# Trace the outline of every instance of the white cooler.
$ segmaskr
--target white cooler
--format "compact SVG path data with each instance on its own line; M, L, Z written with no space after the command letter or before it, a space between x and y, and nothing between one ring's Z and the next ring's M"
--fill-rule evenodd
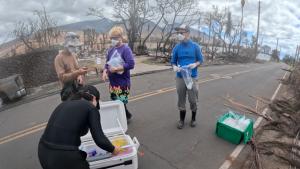
M108 102L100 102L100 110L101 122L102 128L105 134L113 144L121 146L122 152L116 156L113 155L99 148L94 142L90 132L81 138L81 144L79 148L84 151L88 154L87 160L89 163L91 169L138 169L138 161L137 152L139 147L139 143L136 137L132 138L128 135L124 133L128 130L127 123L124 105L121 101L110 101Z

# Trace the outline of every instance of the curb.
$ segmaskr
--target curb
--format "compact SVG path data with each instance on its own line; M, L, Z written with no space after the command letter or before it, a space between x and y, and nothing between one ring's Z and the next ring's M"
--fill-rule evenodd
M0 107L0 112L4 111L5 110L31 102L36 100L45 98L59 93L60 91L60 89L47 93L43 94L30 98L21 98L15 102L11 102L11 103L7 105L2 105L4 106ZM145 75L150 74L167 71L172 70L172 68L167 68L165 69L149 71L138 73L131 74L131 77L133 77ZM100 84L105 82L101 80L97 80L97 78L90 78L91 81L86 84L93 85ZM226 65L235 65L231 63L226 63L224 64L207 64L200 66L203 67L215 66Z
M60 89L59 89L51 92L35 96L34 98L34 96L31 98L21 98L21 99L11 103L7 105L3 105L3 107L0 107L0 112L7 110L14 107L19 106L23 104L25 104L36 100L45 98L59 93L60 91ZM150 74L167 71L171 70L173 68L169 68L165 69L149 71L138 73L131 74L131 77L133 77L145 75ZM90 85L95 85L103 83L105 83L105 81L101 80L96 80L99 78L92 78L90 82L86 83Z

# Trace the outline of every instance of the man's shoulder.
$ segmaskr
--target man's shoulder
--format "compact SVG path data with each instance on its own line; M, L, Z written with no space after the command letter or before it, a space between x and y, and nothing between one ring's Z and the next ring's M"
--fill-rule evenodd
M180 48L181 44L182 43L177 43L174 47L174 49L176 49Z
M55 57L55 60L60 60L62 57L62 52L61 49Z
M87 108L85 109L92 110L98 110L96 108L91 102L84 99L80 99L82 100L79 100L82 106L85 107Z
M192 45L197 48L200 48L200 44L199 44L196 42L191 40Z
M71 103L80 107L81 106L89 108L93 108L92 104L90 104L92 103L84 99L80 99L78 100L70 100Z

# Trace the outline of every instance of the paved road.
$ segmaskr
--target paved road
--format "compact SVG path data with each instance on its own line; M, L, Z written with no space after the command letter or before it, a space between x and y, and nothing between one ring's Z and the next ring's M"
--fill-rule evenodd
M249 64L247 65L237 65L215 66L200 68L199 89L199 105L198 126L195 128L191 128L187 125L183 130L176 130L176 124L178 117L178 112L176 106L176 94L174 80L174 72L168 71L135 77L132 80L132 97L129 106L134 115L134 119L129 125L128 133L132 136L137 136L141 144L140 151L144 152L144 156L139 158L139 168L146 169L171 169L175 168L182 169L217 169L236 146L217 138L214 133L216 119L228 109L223 106L224 101L221 97L229 95L240 101L254 106L254 101L247 96L249 94L262 96L270 98L278 85L278 79L282 78L284 72L280 70L285 65L279 64ZM52 111L59 103L59 95L55 95L38 100L25 104L0 112L0 169L41 169L37 157L37 144L43 130L44 124L48 119ZM100 89L102 101L109 100L107 89L107 84L101 84L96 86ZM188 121L190 118L190 112L188 112Z

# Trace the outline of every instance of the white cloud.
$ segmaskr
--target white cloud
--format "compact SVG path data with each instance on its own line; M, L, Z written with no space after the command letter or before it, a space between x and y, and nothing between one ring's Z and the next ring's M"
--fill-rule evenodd
M284 51L288 53L293 54L298 43L300 45L300 0L261 0L261 14L260 31L260 35L263 36L263 43L269 45L273 48L277 47L276 46L276 41L279 37L279 47ZM232 13L234 19L239 19L241 16L241 7L240 0L209 0L203 1L199 1L201 9L206 10L211 10L211 5L217 5L222 8L228 7ZM258 0L246 0L246 3L244 7L244 18L245 30L253 32L256 32L257 25L258 5Z
M0 44L13 38L11 34L15 24L19 21L23 20L27 20L29 18L33 18L33 10L41 10L44 5L46 10L50 16L52 16L58 23L60 25L76 22L84 20L90 20L97 18L93 16L87 16L87 12L89 7L100 7L98 8L105 7L106 11L104 13L106 17L111 17L111 7L106 6L106 0L65 0L61 1L51 0L29 0L25 1L21 0L0 0Z
M42 5L44 5L49 14L55 18L58 22L58 24L65 24L84 20L95 19L95 17L85 16L89 7L97 7L105 9L105 16L111 18L112 16L112 8L107 6L108 0L66 0L62 1L48 0L29 0L25 1L21 0L0 0L0 44L9 38L9 34L13 28L14 24L18 21L33 17L32 12L34 10L41 9ZM261 0L261 20L260 33L263 37L263 43L269 45L274 48L276 47L276 39L279 38L279 46L286 51L292 51L289 53L294 53L297 44L300 44L300 0ZM234 19L238 21L241 15L241 7L240 0L199 0L199 4L200 10L204 12L212 9L212 5L216 5L220 8L228 7L232 12ZM247 0L244 9L244 17L245 30L253 32L256 32L257 23L258 1L256 0Z

